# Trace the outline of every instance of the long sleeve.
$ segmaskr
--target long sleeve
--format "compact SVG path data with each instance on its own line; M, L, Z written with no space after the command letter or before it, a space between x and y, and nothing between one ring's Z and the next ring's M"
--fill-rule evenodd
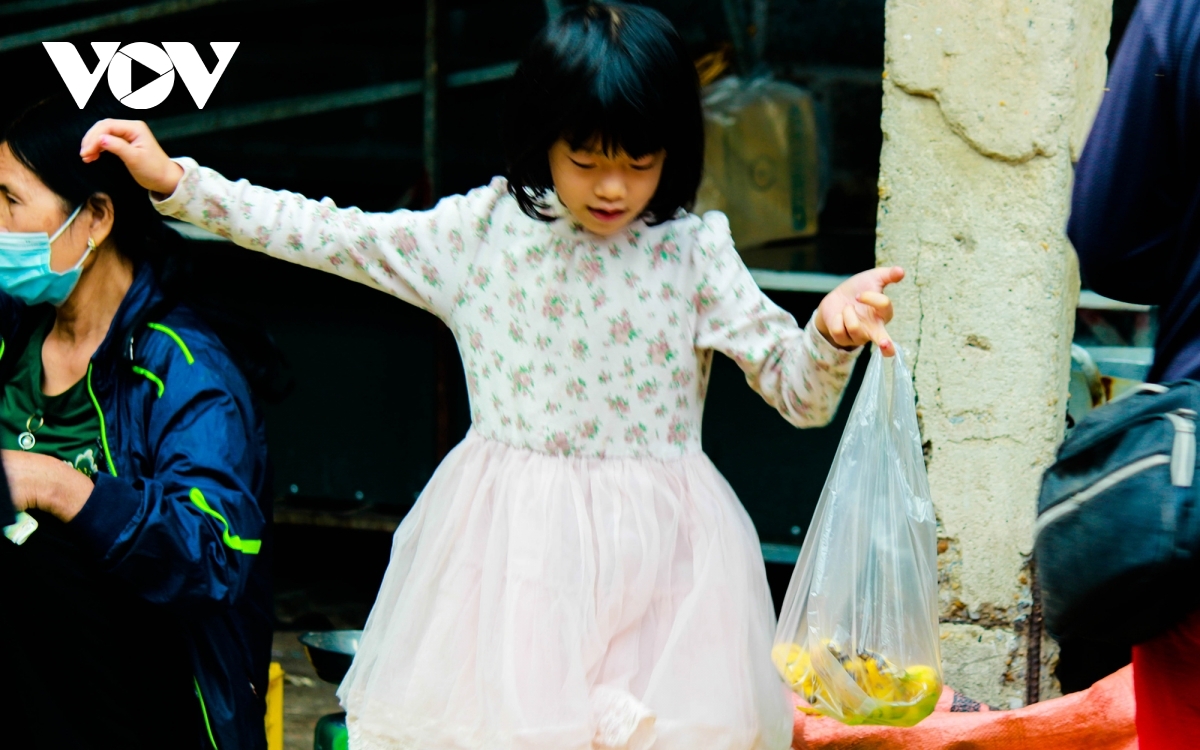
M789 422L798 427L823 426L834 417L860 349L846 351L831 345L816 329L814 318L802 329L791 315L777 306L758 287L734 247L725 216L717 212L706 213L696 247L700 274L692 300L697 315L696 348L718 350L733 359L745 373L749 386Z
M224 236L239 245L281 259L336 274L394 295L445 319L453 308L453 298L465 276L479 239L487 234L491 209L508 188L501 177L466 194L444 198L432 210L420 212L401 210L389 213L368 213L356 208L339 209L327 198L319 202L294 193L257 187L244 180L233 182L189 159L178 159L185 172L174 194L154 204L158 211Z
M126 582L146 600L196 611L233 606L243 595L261 550L267 521L253 491L256 452L254 429L248 414L249 395L232 362L208 349L194 348L195 360L189 363L176 354L168 367L157 367L165 385L163 397L152 398L146 431L151 448L152 474L144 478L98 473L93 494L69 526L94 549L105 569Z
M1179 152L1175 89L1178 84L1147 24L1146 9L1139 6L1127 28L1111 71L1107 90L1076 169L1068 234L1077 252L1083 277L1096 292L1121 300L1151 304L1165 304L1178 280L1168 270L1189 191L1181 189L1178 171Z

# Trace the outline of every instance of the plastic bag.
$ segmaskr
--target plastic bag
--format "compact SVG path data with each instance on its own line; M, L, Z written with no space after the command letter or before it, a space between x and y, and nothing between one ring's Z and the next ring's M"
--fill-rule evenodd
M812 95L804 89L766 77L747 79L729 77L715 82L703 90L706 143L704 176L696 200L696 211L719 210L727 214L734 239L741 249L777 240L815 235L822 188L822 152L817 115Z
M911 378L900 353L887 360L875 348L808 531L782 610L772 657L784 680L819 713L849 724L912 726L932 712L942 690L937 609L936 524L922 453Z

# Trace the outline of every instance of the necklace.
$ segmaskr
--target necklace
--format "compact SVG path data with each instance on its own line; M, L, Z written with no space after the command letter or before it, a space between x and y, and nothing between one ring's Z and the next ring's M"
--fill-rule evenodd
M25 432L21 433L17 439L19 447L23 450L28 451L33 449L36 444L36 439L34 433L44 425L44 420L39 409L27 419ZM38 420L36 426L32 425L35 418Z

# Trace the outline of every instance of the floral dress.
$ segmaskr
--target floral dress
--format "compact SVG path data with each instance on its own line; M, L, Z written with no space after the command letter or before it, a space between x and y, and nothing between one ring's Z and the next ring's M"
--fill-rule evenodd
M422 212L367 213L231 180L182 158L185 173L177 189L157 209L271 256L334 273L395 295L438 316L455 334L466 373L473 424L466 438L447 456L395 534L390 563L353 664L339 689L354 750L397 748L741 750L790 747L792 718L788 696L769 659L775 618L755 529L732 490L701 450L701 419L714 349L736 360L752 388L796 427L823 425L833 417L857 353L834 348L810 324L804 329L759 290L736 252L723 214L681 215L656 227L638 221L616 236L601 238L575 225L557 200L553 222L523 215L502 178Z

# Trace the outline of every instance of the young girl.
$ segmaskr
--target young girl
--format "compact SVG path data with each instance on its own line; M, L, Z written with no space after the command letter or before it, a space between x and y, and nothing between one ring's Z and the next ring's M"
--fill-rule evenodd
M904 275L896 268L859 273L828 296L805 329L759 291L736 252L723 214L688 215L701 173L703 133L696 74L668 20L646 7L596 4L564 13L537 37L513 79L505 137L510 177L444 200L430 211L370 214L226 179L188 159L169 160L142 123L103 120L82 142L85 161L111 150L158 199L158 210L226 236L245 247L362 282L434 313L455 333L466 372L474 426L438 469L395 535L392 558L353 665L337 693L347 711L352 748L447 748L741 750L790 746L791 705L770 661L772 606L755 529L731 489L701 450L701 419L713 349L734 358L755 390L795 426L825 425L836 409L859 347L870 340L892 353L883 325L893 312L881 289Z

